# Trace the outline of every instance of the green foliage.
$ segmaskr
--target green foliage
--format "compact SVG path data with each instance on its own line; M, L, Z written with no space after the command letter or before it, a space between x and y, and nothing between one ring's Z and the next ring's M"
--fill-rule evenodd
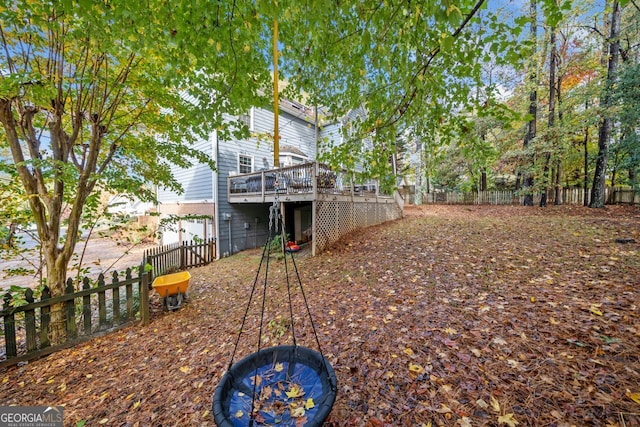
M267 328L271 333L274 339L277 339L281 337L286 333L290 326L290 319L277 315L276 317L270 320L267 324Z
M422 140L439 133L441 144L447 144L455 135L455 125L448 119L462 111L475 111L485 104L497 105L494 87L484 83L482 65L488 63L519 67L530 48L528 43L517 40L520 28L518 24L508 24L496 14L474 9L475 2L468 1L455 4L414 2L393 4L388 2L366 1L358 3L324 1L306 4L290 1L278 5L287 11L279 22L284 57L283 72L292 83L290 90L302 90L310 94L311 102L327 106L337 120L342 120L352 112L364 107L367 113L343 129L343 144L332 148L326 158L334 166L348 167L354 164L354 158L367 158L362 167L373 177L386 177L390 176L389 154L396 152L399 135L411 128ZM485 95L480 99L472 95L478 86ZM484 109L484 113L505 112L503 108Z
M248 136L248 128L225 123L224 115L240 113L255 105L265 105L270 77L263 53L270 42L263 32L262 19L251 4L222 2L213 6L207 3L149 1L141 4L124 1L100 3L17 0L0 9L0 61L6 65L0 72L0 122L2 126L0 155L10 160L2 163L0 192L12 195L0 210L0 220L26 218L37 225L39 237L47 254L47 272L51 277L54 295L61 292L64 274L81 228L92 229L101 213L100 194L104 192L133 194L144 200L154 200L153 185L181 191L181 184L170 174L170 165L187 166L202 161L214 169L215 165L209 154L193 149L193 142L208 138L215 131L221 139ZM68 229L65 240L57 247L63 225Z
M631 177L637 177L640 173L640 111L637 109L640 104L640 64L636 63L627 65L622 68L618 84L613 95L614 101L617 105L617 116L620 122L620 134L619 141L612 146L613 156L620 157L619 168L631 171ZM625 183L636 187L639 183L636 179Z
M282 234L275 234L271 240L265 243L266 248L269 254L275 254L276 259L282 259L284 252L284 245L291 237L286 233L284 240Z

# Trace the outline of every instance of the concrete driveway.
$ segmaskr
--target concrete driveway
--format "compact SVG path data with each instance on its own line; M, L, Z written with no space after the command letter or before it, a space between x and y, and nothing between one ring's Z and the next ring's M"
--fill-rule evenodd
M84 249L84 254L81 266L89 268L89 277L96 278L102 273L108 276L115 271L123 271L128 267L138 266L141 262L144 250L156 246L152 244L125 245L119 244L113 240L106 238L92 238L87 244L86 251L84 241L77 243L75 253L80 257ZM39 273L34 274L14 276L8 274L7 269L24 268L30 270L37 270L39 266L38 252L34 250L32 254L25 254L24 258L0 259L0 290L8 289L12 285L27 287L36 287L39 283ZM73 277L77 275L77 269L73 270L73 264L77 264L79 258L71 261L67 277ZM34 247L35 243L26 236L23 236L27 247Z

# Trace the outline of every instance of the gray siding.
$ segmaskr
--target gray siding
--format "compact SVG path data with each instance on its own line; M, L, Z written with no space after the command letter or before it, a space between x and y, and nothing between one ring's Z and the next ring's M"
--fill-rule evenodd
M274 167L272 143L267 136L273 133L273 111L257 108L253 108L253 136L245 141L235 139L212 141L200 141L195 147L210 154L216 148L218 174L217 179L218 227L217 246L221 255L237 252L249 248L261 246L267 240L269 224L269 204L229 204L227 194L227 179L229 175L238 173L238 154L253 156L253 171L270 169ZM187 201L213 200L214 196L212 181L216 175L204 165L196 164L189 169L173 168L174 177L184 186L184 191L181 195L163 188L158 189L159 201L166 204ZM291 146L301 151L311 160L316 159L316 133L314 124L305 119L302 112L295 114L281 110L279 120L280 146ZM235 120L235 117L228 116L227 120Z
M179 194L168 189L162 188L158 188L158 198L161 203L174 203L180 201L187 201L204 200L213 201L213 171L205 164L194 162L194 165L188 169L183 169L173 165L172 171L177 181L180 182L183 188L183 193ZM195 144L194 148L211 156L213 152L211 142L207 140L201 140Z
M336 146L341 143L342 139L340 132L342 127L342 123L334 123L323 126L320 131L321 147L332 146L330 145Z
M261 246L266 241L269 225L269 204L229 204L227 197L227 178L230 173L238 173L238 155L242 154L252 156L254 160L254 171L270 169L274 166L272 146L272 142L266 138L260 139L253 137L248 140L218 140L218 149L219 227L218 246L221 255L237 252L246 249ZM311 159L315 159L316 155L315 130L314 125L303 119L287 112L281 112L279 117L280 139L280 146L288 145L296 148L304 153ZM253 108L253 132L257 134L273 134L273 112L268 110ZM229 243L229 234L231 234L231 247ZM229 214L231 219L225 219Z

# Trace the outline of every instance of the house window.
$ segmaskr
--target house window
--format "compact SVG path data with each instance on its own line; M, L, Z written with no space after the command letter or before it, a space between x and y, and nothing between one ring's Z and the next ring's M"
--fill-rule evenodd
M253 157L246 155L240 154L238 158L238 173L241 174L249 173L253 172Z

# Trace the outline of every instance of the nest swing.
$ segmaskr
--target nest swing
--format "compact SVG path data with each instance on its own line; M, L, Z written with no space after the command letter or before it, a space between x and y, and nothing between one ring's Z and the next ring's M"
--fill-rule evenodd
M285 239L285 230L277 195L277 180L276 182L276 196L270 211L269 236L263 250L262 256L231 359L228 370L223 376L215 391L212 408L216 424L220 427L270 426L313 427L321 427L331 411L337 392L337 381L334 370L322 353L317 333L311 315L298 270L292 252L286 250ZM280 228L281 243L286 275L293 345L274 346L262 349L261 345L270 253L269 244L274 234L274 221L276 231ZM257 351L234 364L233 362L240 339L263 265L265 265L264 272L262 307ZM318 351L297 345L296 341L287 257L292 264L316 341Z

